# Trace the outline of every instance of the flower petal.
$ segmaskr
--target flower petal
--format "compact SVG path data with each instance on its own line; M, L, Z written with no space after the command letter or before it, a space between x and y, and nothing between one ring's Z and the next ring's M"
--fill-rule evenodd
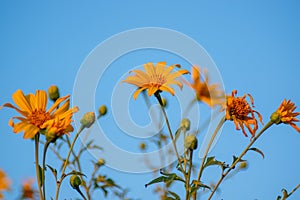
M15 103L20 109L20 110L25 111L28 113L31 113L32 111L32 109L29 102L28 102L26 98L21 90L17 90L12 96L13 100Z

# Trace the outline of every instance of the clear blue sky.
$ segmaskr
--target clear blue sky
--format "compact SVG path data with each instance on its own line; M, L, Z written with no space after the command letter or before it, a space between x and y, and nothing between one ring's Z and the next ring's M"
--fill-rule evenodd
M26 93L33 92L37 89L47 89L50 84L60 85L61 94L67 94L72 92L77 73L86 56L101 42L113 35L133 28L152 27L161 27L176 30L192 38L204 47L216 64L222 76L227 94L234 89L238 90L240 95L251 92L255 100L256 108L264 117L266 123L269 116L279 105L284 98L292 99L299 107L300 103L299 90L299 59L300 45L299 2L295 0L287 1L188 1L158 1L94 1L53 1L45 3L34 1L1 1L0 6L0 75L0 104L12 101L11 96L17 89L21 89ZM300 160L298 154L300 146L300 135L290 127L281 125L270 129L256 144L266 155L264 160L253 152L246 156L250 163L248 170L222 184L220 196L216 195L215 199L275 199L283 187L290 190L300 182L300 173L298 167ZM34 176L33 153L33 142L22 139L22 134L15 135L7 124L10 117L16 114L13 110L3 109L0 113L1 124L0 155L0 168L4 169L14 182L13 191L19 189L20 180ZM217 145L212 153L222 160L230 162L233 153L237 154L250 141L239 132L235 133L233 123L226 123ZM151 188L144 189L144 184L152 178L149 174L132 174L121 172L107 168L105 172L118 183L130 189L129 196L142 199L154 199ZM111 81L111 85L98 92L97 102L110 106L110 90L116 83ZM219 170L214 168L204 178L209 182L217 179ZM71 195L73 199L78 196L65 184L61 198ZM153 60L145 55L145 62L163 59L164 54L159 52ZM7 195L8 199L15 199L17 195L12 192ZM300 199L299 191L290 199ZM109 123L104 123L107 127L114 126L111 121L106 119ZM136 57L138 66L142 62L140 58ZM130 141L125 141L125 145L131 146ZM112 80L120 80L112 74ZM118 129L113 127L113 131L117 133ZM135 59L133 54L129 59ZM109 111L107 118L112 115Z

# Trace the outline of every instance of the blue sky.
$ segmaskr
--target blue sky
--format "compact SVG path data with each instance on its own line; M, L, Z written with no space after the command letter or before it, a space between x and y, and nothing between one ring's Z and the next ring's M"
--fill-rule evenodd
M46 89L52 84L59 85L62 94L67 94L72 92L77 73L86 57L97 45L113 35L130 29L148 27L161 27L175 30L192 38L204 47L216 64L221 74L227 94L236 88L240 94L251 93L255 100L256 108L264 117L266 123L269 116L279 105L284 98L292 99L298 105L300 104L299 91L299 51L300 46L299 5L298 1L235 1L230 1L127 1L92 1L88 2L70 1L53 1L45 3L34 1L0 1L0 51L1 55L0 64L1 75L0 82L0 104L11 101L11 96L17 89L21 89L26 93L33 92L37 89ZM214 199L275 199L283 187L290 190L300 182L297 178L300 174L298 167L300 160L298 155L300 135L290 127L282 125L269 129L256 144L266 154L264 159L252 152L247 157L250 163L248 170L221 184L221 193ZM16 114L13 110L2 109L0 113L1 124L0 157L0 167L6 171L16 185L12 186L15 192L19 187L17 183L24 178L34 176L33 157L33 142L22 139L22 134L15 135L7 124L10 117ZM237 154L250 141L239 132L235 132L233 124L227 122L220 138L212 153L222 160L230 162L232 154ZM107 168L105 171L120 184L129 188L131 197L143 199L153 199L152 188L144 189L144 184L151 179L151 174L130 174ZM111 100L110 91L119 79L118 69L112 69L110 76L115 77L97 92L96 102L110 106ZM137 61L136 66L149 61L157 62L166 57L172 61L177 59L160 52L148 52L151 56L129 55L126 62L126 55L118 61L124 60L124 65ZM109 112L107 118L102 120L105 129L112 128L115 133L121 134L115 125ZM207 181L217 180L218 169L213 168L204 176ZM71 194L73 199L77 195L66 185L61 197ZM17 195L12 192L7 194L8 199L14 199ZM292 199L300 199L300 192L296 192ZM130 139L122 145L132 146ZM142 109L143 104L138 100L137 105Z

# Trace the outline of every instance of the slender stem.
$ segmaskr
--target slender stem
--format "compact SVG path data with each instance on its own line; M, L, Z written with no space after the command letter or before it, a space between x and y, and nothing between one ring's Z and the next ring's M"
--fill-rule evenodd
M39 196L41 200L45 199L43 197L43 193L41 189L41 177L40 173L39 160L39 138L40 134L38 132L35 136L35 159L36 173L38 186L39 192Z
M298 184L288 195L288 197L292 195L300 186L300 184Z
M163 110L163 115L164 115L167 126L171 140L172 140L173 147L175 151L176 156L179 164L180 170L185 174L184 170L183 172L183 168L181 162L181 161L176 145L171 129L169 121L165 110L163 106L162 100L160 95L158 91L156 94L155 92L155 95L158 101L161 106L162 112Z
M71 153L73 150L74 145L78 137L84 128L85 127L80 127L79 131L76 134L74 138L70 148L66 159L63 166L62 170L62 174L60 180L57 182L56 197L55 199L58 200L59 193L60 187L62 182L65 177L65 171L67 166L69 162L69 160Z
M204 156L202 160L202 162L200 166L200 171L199 169L198 177L197 181L199 182L203 172L205 161L210 150L212 144L217 134L224 123L226 119L225 120L225 116L223 116L215 130L211 138L204 154Z
M260 131L251 141L248 145L243 151L237 159L232 164L227 170L221 177L215 186L208 199L209 200L210 200L221 183L231 170L235 168L236 164L239 163L242 158L247 152L255 142L263 133L266 130L275 123L271 122L270 120Z
M42 175L42 179L43 185L42 183L43 187L43 196L44 200L46 200L46 191L45 187L46 189L45 182L45 177L46 163L45 164L46 158L46 153L48 148L50 144L51 143L47 141L44 146L43 156Z
M190 188L190 180L192 167L193 163L192 162L193 154L193 150L189 150L190 154L189 155L189 168L186 181L186 200L189 200L190 198L190 194L191 196L190 191L191 193Z

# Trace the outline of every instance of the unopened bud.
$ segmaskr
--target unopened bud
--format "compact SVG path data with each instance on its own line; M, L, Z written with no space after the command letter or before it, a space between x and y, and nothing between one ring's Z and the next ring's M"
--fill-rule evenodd
M186 118L185 118L181 120L180 127L186 129L184 130L189 130L190 128L190 120Z
M144 143L140 143L140 145L139 146L141 150L145 150L146 148L146 144Z
M95 121L95 113L93 112L88 112L84 114L80 121L80 122L84 129L85 128L89 128Z
M81 184L82 183L81 178L77 175L72 175L70 179L70 184L74 189L78 188Z
M280 124L281 122L281 117L280 113L276 112L274 112L270 117L271 121L276 124Z
M105 105L101 105L98 110L100 116L104 116L107 112L107 107Z
M241 163L240 161L239 168L241 169L245 169L249 166L248 165L247 161L242 161Z
M98 160L97 163L98 166L101 166L105 164L105 160L102 158Z
M54 85L53 85L49 87L48 90L48 94L49 98L53 101L56 101L60 96L58 87Z
M185 139L184 144L185 148L192 150L193 150L197 149L198 141L195 135L188 135Z

